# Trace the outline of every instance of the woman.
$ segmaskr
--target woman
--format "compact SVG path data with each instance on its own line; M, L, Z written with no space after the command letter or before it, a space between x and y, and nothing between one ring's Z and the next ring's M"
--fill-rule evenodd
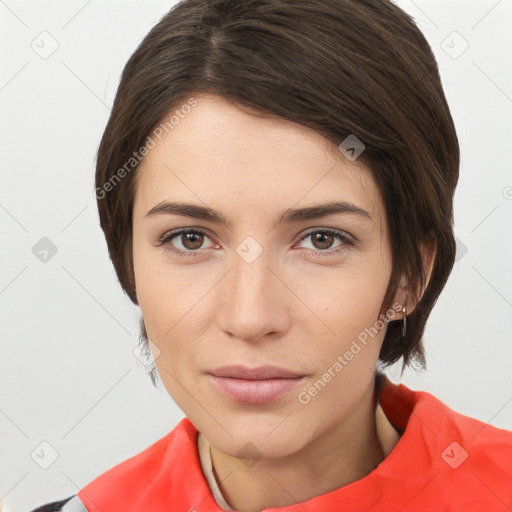
M112 260L123 289L141 310L141 342L154 353L159 377L186 416L167 436L91 481L74 496L36 509L89 512L262 510L307 511L499 511L512 508L512 433L457 413L431 395L392 383L381 370L393 362L425 364L422 339L427 320L454 264L453 197L459 170L459 142L430 47L410 17L388 0L313 0L305 3L288 0L185 0L174 7L148 34L125 67L109 121L97 153L96 190L100 219Z

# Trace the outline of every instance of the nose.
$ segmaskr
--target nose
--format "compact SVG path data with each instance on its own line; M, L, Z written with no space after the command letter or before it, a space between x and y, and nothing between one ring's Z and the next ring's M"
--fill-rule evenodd
M232 268L224 278L219 288L217 317L220 328L229 335L243 341L257 341L269 336L278 337L288 330L290 319L290 299L291 293L286 286L284 278L275 270L270 267L275 267L264 252L254 261L246 260L237 254L234 255Z

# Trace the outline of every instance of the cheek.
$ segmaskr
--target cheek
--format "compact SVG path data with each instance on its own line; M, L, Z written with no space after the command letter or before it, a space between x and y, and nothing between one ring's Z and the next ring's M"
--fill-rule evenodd
M140 286L137 291L140 307L144 320L149 339L158 345L162 352L169 344L178 345L177 340L182 339L183 325L183 320L190 312L193 306L192 301L187 295L186 291L176 282L169 283L160 279L151 279L149 275Z
M141 252L134 262L138 302L145 324L148 337L160 350L160 354L156 362L162 377L165 381L165 372L161 371L165 368L174 375L179 373L191 363L205 335L205 327L213 321L208 310L208 297L204 297L212 283L203 283L193 271L191 266L188 271L177 270L175 265L166 264L165 257L155 250L151 252L147 251L146 258Z
M372 325L377 321L390 276L390 268L382 262L377 266L369 265L362 268L358 268L356 272L345 272L338 275L329 288L329 293L316 294L318 309L322 317L335 333L342 333L344 338L357 335L360 331Z
M323 335L316 338L322 339L322 349L315 353L321 371L331 368L338 356L342 356L343 373L346 377L350 374L357 379L357 372L371 372L375 366L386 331L386 324L379 320L379 315L382 302L387 286L391 269L384 261L377 266L369 265L362 271L355 273L348 273L343 277L338 278L336 285L330 287L329 294L316 294L319 316L324 326L328 326L330 333L327 335L323 326ZM339 364L337 374L341 372Z
M178 293L181 287L179 282L165 279L161 274L160 266L156 264L149 251L138 250L134 248L134 269L138 303L143 316L148 338L157 346L160 351L159 361L165 358L166 347L168 346L167 340L174 334L174 326L179 324L179 320L184 314L180 309L184 304L182 292Z
M152 331L154 336L162 337L190 308L189 292L192 288L191 283L186 280L181 272L177 272L175 268L171 269L170 265L166 265L165 250L136 243L134 247L134 271L138 302L146 323L148 334Z

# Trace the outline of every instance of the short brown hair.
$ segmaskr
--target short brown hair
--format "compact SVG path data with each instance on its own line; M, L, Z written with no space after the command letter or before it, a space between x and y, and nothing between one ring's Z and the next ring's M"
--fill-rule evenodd
M292 0L183 0L172 8L146 36L125 66L109 120L102 138L97 155L96 186L100 223L106 237L109 253L121 285L132 301L137 304L132 255L132 215L138 162L134 152L145 145L154 129L171 110L195 93L214 94L263 114L273 115L310 127L337 144L353 133L366 145L361 160L372 173L384 201L390 234L393 269L381 312L389 308L404 273L410 290L424 290L416 307L407 317L407 331L404 339L400 336L401 320L389 322L379 358L385 366L404 358L402 370L414 359L426 367L422 339L427 319L454 266L456 248L453 230L453 197L459 170L459 143L441 83L437 63L429 45L411 17L388 0L309 0L303 3ZM431 278L426 289L420 244L434 239L437 247Z

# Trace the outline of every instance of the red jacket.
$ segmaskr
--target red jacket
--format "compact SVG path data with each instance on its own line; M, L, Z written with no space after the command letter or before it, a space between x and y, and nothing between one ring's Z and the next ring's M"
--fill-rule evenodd
M396 385L383 375L379 396L380 403L388 419L403 434L391 453L378 467L361 479L343 487L297 504L279 508L267 508L265 512L351 512L355 511L404 512L506 512L512 511L512 432L497 428L453 411L429 393L411 390L402 384ZM122 462L99 476L81 490L77 495L90 512L220 512L202 472L197 447L197 431L189 419L184 418L171 432L140 453Z

